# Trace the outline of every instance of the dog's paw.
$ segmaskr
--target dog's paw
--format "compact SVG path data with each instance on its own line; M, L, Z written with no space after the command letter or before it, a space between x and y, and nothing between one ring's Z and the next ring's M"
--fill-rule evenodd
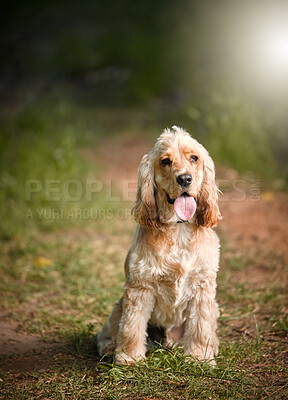
M193 348L192 350L188 351L184 351L184 355L187 356L186 359L187 362L193 361L204 362L208 364L209 366L214 367L216 366L216 362L214 358L214 353L212 349L212 348L207 347L209 348Z
M143 360L145 357L146 356L138 355L134 357L133 357L129 355L124 352L119 352L121 353L116 354L115 358L115 362L118 364L125 365L133 365L135 362Z
M109 354L113 354L115 349L115 343L110 339L100 340L98 334L97 339L96 345L98 352L98 354L101 356Z

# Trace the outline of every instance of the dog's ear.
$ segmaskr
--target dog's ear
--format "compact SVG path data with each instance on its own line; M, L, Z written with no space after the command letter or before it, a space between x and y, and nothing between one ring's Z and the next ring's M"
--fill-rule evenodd
M136 200L134 205L132 209L132 213L136 222L140 223L142 225L151 227L155 229L159 228L159 223L158 214L155 197L155 193L156 187L154 179L154 169L148 154L145 154L142 159L138 171L138 182Z
M214 164L210 156L207 154L204 161L204 174L202 186L199 198L198 199L196 219L197 224L207 227L212 227L216 226L218 221L222 219L220 211L218 205L218 198L219 190L215 182L215 171Z

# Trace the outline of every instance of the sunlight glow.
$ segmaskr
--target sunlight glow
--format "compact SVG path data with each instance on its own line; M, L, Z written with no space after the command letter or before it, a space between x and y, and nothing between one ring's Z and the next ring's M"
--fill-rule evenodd
M227 53L230 56L228 66L232 72L231 75L235 74L235 82L239 82L242 87L258 94L268 96L273 95L280 96L288 94L288 4L287 0L274 0L260 1L255 0L255 2L247 1L240 2L237 8L234 1L226 18L228 22L228 28L225 32L227 39Z
M267 30L262 37L262 41L263 45L259 46L261 51L260 55L261 56L259 61L263 60L261 61L267 62L267 65L272 72L280 72L280 71L288 73L288 31L278 29Z
M259 88L262 92L265 91L270 94L275 93L282 93L287 92L288 84L288 23L284 25L283 20L270 21L267 17L257 25L252 27L247 31L244 40L244 44L242 41L243 67L246 72L247 82L250 82L251 87Z

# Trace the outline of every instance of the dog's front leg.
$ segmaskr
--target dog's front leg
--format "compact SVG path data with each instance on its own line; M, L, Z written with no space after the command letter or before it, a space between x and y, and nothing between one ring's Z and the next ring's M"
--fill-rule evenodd
M218 339L216 334L217 322L219 315L218 305L215 299L215 289L213 285L207 285L205 288L201 287L198 291L193 299L189 303L186 313L185 331L183 340L184 354L192 356L200 360L211 360L215 365L214 358L218 353Z
M155 300L151 290L147 288L131 287L127 286L125 291L123 301L123 308L122 315L119 326L119 330L117 339L116 356L116 362L123 363L132 363L140 359L145 357L146 348L147 326L149 319L155 303Z

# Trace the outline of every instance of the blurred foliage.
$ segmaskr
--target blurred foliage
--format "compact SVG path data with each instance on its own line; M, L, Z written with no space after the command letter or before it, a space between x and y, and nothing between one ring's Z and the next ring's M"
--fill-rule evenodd
M253 104L242 101L236 97L223 96L219 94L215 94L208 105L199 110L194 107L188 107L186 112L194 126L195 133L203 131L203 139L214 159L220 164L227 167L231 167L242 173L249 171L253 171L264 179L271 179L276 169L276 162L273 153L269 144L269 137L263 125L258 111Z
M76 209L83 209L87 204L85 193L86 179L95 179L97 175L97 166L88 159L80 156L81 148L97 144L97 136L101 131L95 120L94 113L86 109L76 108L65 103L52 104L48 103L35 104L24 109L11 119L7 118L0 119L0 201L1 205L0 214L1 223L0 234L1 239L8 239L19 232L28 231L28 227L47 230L55 229L73 223L78 223L76 218L66 218L68 213ZM95 192L93 198L89 203L90 207L105 209L106 205L102 195ZM72 181L77 183L83 195L75 197L75 186ZM63 197L63 186L67 182L71 182L67 195ZM55 200L47 196L47 190L57 196ZM37 210L49 213L41 219ZM51 211L56 214L51 217Z
M141 3L128 0L102 2L90 0L81 3L74 1L69 2L63 1L38 2L31 0L25 2L7 3L1 19L5 39L2 44L7 55L1 66L2 74L7 80L41 78L59 81L65 80L91 91L97 90L96 96L105 96L108 87L109 95L113 94L122 101L128 98L145 98L160 91L168 84L169 64L164 67L165 50L167 46L166 37L172 15L169 11L173 2L161 0L156 2L149 0Z
M244 82L240 69L235 68L235 51L228 39L239 14L238 29L245 14L241 7L249 13L249 2L236 3L225 0L182 0L175 2L168 0L137 2L129 0L110 0L103 2L96 0L86 0L81 3L75 1L55 0L38 2L33 0L11 2L3 0L0 18L0 46L2 57L0 67L0 100L4 114L17 120L10 146L27 139L18 137L24 132L33 131L42 137L46 135L49 149L50 135L55 128L54 114L49 115L47 103L41 111L37 104L45 104L47 98L54 103L54 110L65 103L69 104L67 118L71 118L70 131L56 129L63 142L60 147L69 149L70 141L80 136L82 128L73 116L72 109L80 107L80 114L86 107L88 115L93 109L106 108L110 113L104 133L109 134L116 129L120 119L114 115L126 108L142 107L145 113L150 113L148 128L161 129L172 124L183 126L208 148L216 162L236 169L242 173L251 171L271 180L278 176L276 187L282 189L286 187L288 174L287 160L288 150L286 101L288 97L286 92L268 94L251 87L250 82ZM17 169L26 170L21 159L30 164L36 156L23 153L17 157ZM137 120L136 112L132 124L143 129L143 119ZM31 141L41 155L41 145L36 137ZM30 115L33 109L40 115L36 127L34 115ZM93 131L99 128L94 118L90 126ZM44 138L42 142L44 156L46 146ZM43 164L46 158L41 156ZM253 10L258 9L254 3Z

